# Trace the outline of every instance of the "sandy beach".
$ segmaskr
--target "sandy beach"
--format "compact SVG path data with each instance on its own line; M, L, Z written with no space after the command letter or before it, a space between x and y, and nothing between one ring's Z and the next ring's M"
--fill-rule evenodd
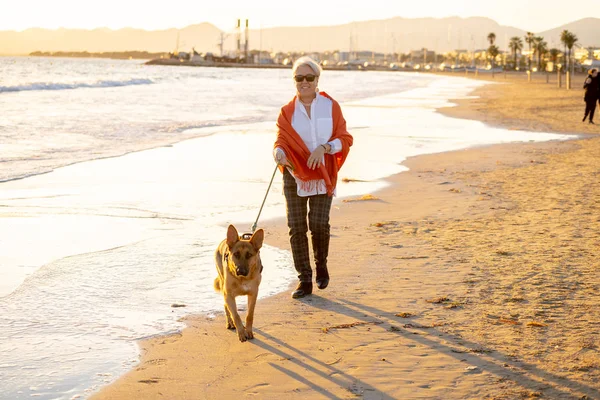
M188 328L177 334L143 340L141 362L135 369L92 397L96 399L219 399L245 398L268 399L432 399L599 398L600 360L600 227L600 127L582 124L583 94L578 76L570 92L540 77L529 83L521 77L495 75L494 82L475 91L475 99L458 101L459 107L441 110L446 115L477 120L510 129L585 134L583 139L561 142L508 144L416 157L404 163L411 170L389 178L391 186L375 194L375 200L338 202L332 211L332 237L329 263L331 278L329 288L299 301L290 299L291 290L258 302L255 317L255 340L240 344L235 333L226 330L223 313L214 318L199 316L187 319ZM271 220L258 225L265 229L267 244L289 249L285 220Z

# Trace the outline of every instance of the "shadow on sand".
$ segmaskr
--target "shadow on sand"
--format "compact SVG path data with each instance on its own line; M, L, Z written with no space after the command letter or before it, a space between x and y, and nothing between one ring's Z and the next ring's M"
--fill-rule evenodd
M586 395L582 398L600 398L600 390L545 371L534 365L518 361L496 351L481 351L481 345L456 337L433 328L426 328L427 335L414 333L423 330L415 327L403 328L394 313L382 310L344 299L335 301L316 295L299 300L306 304L320 310L342 314L364 323L375 324L409 341L415 342L463 362L471 364L500 378L511 380L524 389L536 392L542 391L545 398L575 398L574 390ZM292 362L304 370L319 376L330 382L329 389L334 385L346 390L355 395L387 400L395 398L342 370L315 358L293 346L293 338L277 338L257 328L254 330L265 339L257 338L252 343L270 352ZM276 364L270 363L272 367L327 398L333 399L340 398L327 388L316 384L307 377Z

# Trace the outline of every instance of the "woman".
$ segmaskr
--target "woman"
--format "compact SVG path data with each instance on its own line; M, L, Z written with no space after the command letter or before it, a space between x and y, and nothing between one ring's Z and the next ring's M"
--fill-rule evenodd
M584 84L585 93L584 98L586 105L584 117L582 121L585 121L589 114L589 123L594 124L593 120L596 106L596 102L599 98L599 91L598 72L596 69L592 69L588 72L588 76L585 81Z
M282 107L277 123L278 131L273 153L283 175L287 219L294 264L298 273L299 283L292 295L293 298L300 298L312 293L312 271L310 263L307 232L310 227L316 272L316 281L318 289L325 289L330 281L327 264L330 236L329 216L339 170L347 156L354 139L346 130L346 123L339 104L326 93L317 91L321 69L315 61L308 57L302 57L294 63L292 71L297 93L289 103Z

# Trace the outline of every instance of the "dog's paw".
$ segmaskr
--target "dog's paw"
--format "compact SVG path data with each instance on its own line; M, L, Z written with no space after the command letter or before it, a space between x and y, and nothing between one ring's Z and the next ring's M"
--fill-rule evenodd
M246 340L249 339L248 334L245 328L244 328L237 330L239 340L242 342L248 341Z
M248 330L247 328L246 333L248 341L249 340L254 339L253 333L252 330Z
M231 330L236 329L234 323L230 321L228 321L226 325L226 329Z

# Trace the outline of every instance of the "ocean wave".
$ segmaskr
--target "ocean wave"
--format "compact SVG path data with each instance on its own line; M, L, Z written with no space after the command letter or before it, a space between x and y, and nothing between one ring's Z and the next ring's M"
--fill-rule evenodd
M0 86L0 93L5 92L35 91L56 90L69 90L81 88L104 88L151 84L155 83L149 79L130 79L128 80L119 81L107 80L102 80L92 83L81 82L79 83L67 83L45 82L39 82L13 86Z
M243 130L249 125L272 121L273 117L267 112L256 111L254 115L224 118L192 123L187 122L177 123L173 123L167 126L158 129L158 132L165 133L179 133L196 137L201 136L208 136L216 133L212 130L204 132L205 129L212 128L228 127L237 125L245 127ZM181 137L182 141L188 137ZM274 121L272 126L275 126Z

